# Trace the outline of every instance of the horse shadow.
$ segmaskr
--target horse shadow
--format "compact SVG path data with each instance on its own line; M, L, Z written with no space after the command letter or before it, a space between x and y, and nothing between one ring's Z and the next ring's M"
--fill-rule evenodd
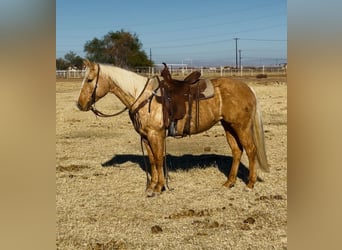
M193 169L200 169L216 166L227 178L231 169L233 157L214 154L208 154L194 155L188 154L177 156L167 154L166 159L167 166L169 171L173 171L182 170L187 171ZM101 164L104 167L114 167L121 164L125 163L130 162L137 164L145 172L145 161L147 164L149 170L150 166L148 158L149 157L145 156L132 154L121 154L119 155L115 155L107 161ZM244 164L240 163L238 172L237 177L247 184L248 180L249 170Z

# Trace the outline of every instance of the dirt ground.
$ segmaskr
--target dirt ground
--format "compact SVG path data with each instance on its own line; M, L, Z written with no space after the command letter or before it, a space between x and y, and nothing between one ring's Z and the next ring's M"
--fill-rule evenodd
M56 249L287 249L287 88L286 77L273 77L262 79L250 78L241 79L254 88L262 111L268 159L271 166L270 174L258 170L258 175L263 181L258 181L252 191L246 191L244 181L246 177L248 162L244 153L236 185L231 190L223 187L232 160L231 151L224 136L223 128L218 124L205 133L181 139L167 138L167 162L170 169L169 190L156 197L147 198L145 194L146 179L139 135L135 132L126 112L115 118L97 118L90 112L80 112L75 106L82 80L57 80L56 86ZM108 95L97 104L98 109L108 113L120 110L123 106L114 95Z

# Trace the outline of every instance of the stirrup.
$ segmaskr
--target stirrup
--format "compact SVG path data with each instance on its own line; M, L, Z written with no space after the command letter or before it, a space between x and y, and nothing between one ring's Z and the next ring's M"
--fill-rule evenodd
M171 121L171 122L168 128L168 136L175 136L177 133L176 125L175 121Z

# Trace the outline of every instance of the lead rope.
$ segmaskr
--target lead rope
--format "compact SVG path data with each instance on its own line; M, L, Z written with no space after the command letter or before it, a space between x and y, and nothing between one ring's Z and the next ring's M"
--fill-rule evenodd
M149 183L150 185L150 180L148 174L148 168L147 163L145 157L143 145L143 139L141 136L141 147L143 159L145 167L146 179L146 188L147 190Z
M164 164L163 163L164 167L164 173L165 173L164 177L166 180L166 187L168 190L172 190L169 187L168 183L169 177L167 162L166 155L166 137L164 140L164 158L163 156L164 160L163 158Z
M198 132L199 126L199 112L200 114L199 107L199 98L200 92L199 85L199 81L197 82L196 95L196 101L195 99L196 103L196 123L195 121L196 132Z

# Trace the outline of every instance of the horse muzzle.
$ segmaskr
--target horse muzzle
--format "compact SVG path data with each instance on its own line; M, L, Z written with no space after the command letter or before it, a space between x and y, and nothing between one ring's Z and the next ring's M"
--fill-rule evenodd
M88 103L85 105L80 104L80 102L77 102L76 104L77 108L81 111L89 111L91 109L91 105Z

